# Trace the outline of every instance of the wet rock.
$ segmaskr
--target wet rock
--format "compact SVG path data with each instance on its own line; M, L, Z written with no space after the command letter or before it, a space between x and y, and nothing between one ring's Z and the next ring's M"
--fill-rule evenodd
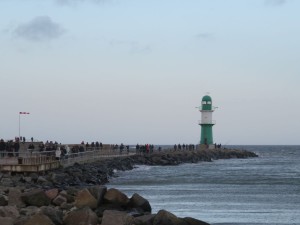
M137 225L152 225L155 217L157 215L153 214L148 214L150 215L145 215L137 217L133 219L132 224Z

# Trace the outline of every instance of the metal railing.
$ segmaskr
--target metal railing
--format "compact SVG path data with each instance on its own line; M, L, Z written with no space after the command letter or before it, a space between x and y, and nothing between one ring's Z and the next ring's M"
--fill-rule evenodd
M73 152L70 151L65 154L61 151L43 151L41 152L37 150L27 150L27 152L8 152L6 151L0 152L0 165L14 165L18 164L27 165L31 165L44 164L53 162L58 161L60 162L61 166L66 167L72 165L77 162L78 163L92 162L98 160L102 158L109 158L122 157L135 154L136 153L131 153L126 151L120 152L119 150L107 149L102 149L94 147L96 148L87 148L86 150Z

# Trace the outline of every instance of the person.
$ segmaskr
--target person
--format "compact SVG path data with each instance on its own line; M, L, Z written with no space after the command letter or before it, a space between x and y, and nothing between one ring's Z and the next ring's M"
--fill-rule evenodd
M4 157L5 156L6 144L2 138L0 141L0 149L1 157Z
M14 148L15 156L18 157L19 155L19 151L20 147L19 140L16 140L14 144Z
M56 151L55 149L55 154L56 160L60 160L61 155L61 151L60 147L57 147Z
M32 138L34 137L31 137L31 141L32 143L34 139Z

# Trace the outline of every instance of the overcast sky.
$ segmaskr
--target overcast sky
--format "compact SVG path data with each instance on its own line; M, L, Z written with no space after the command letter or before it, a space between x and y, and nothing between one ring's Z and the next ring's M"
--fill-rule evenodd
M63 143L78 143L82 141L100 141L104 143L122 143L130 144L143 143L163 144L186 143L199 143L201 113L195 108L201 104L202 97L208 92L217 108L213 115L216 124L213 128L215 142L225 144L300 144L300 41L300 1L295 0L111 0L0 0L0 89L1 101L0 138L11 139L19 134L19 111L29 112L29 115L21 115L21 136L32 137L42 141L51 140Z

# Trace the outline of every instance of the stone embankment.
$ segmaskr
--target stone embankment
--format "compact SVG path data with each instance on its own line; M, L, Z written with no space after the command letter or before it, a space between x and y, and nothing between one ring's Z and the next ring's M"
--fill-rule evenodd
M104 186L93 186L88 188L78 189L72 188L65 190L51 189L47 190L37 189L32 189L24 190L17 188L2 188L0 195L0 225L99 225L97 224L106 225L207 225L208 223L188 217L184 218L180 218L169 212L161 209L158 213L152 214L150 205L148 201L140 195L135 193L130 198L125 194L114 188L108 189Z
M133 155L125 157L99 160L99 161L91 163L81 164L76 163L72 166L44 172L45 173L24 173L26 174L18 173L12 174L4 173L0 173L0 178L1 186L11 187L38 188L46 189L53 188L65 189L69 187L83 187L93 185L102 185L108 183L110 178L114 175L114 170L120 170L124 171L133 169L137 165L159 165L163 166L170 165L178 165L184 163L195 163L203 161L211 161L220 159L239 158L258 157L255 153L247 151L224 149L219 149L215 150L185 151L176 151L161 152L143 155Z
M77 163L70 167L45 172L42 174L35 173L25 174L12 174L0 173L0 225L35 225L39 224L48 225L83 225L88 224L95 225L99 224L108 225L182 225L201 225L207 223L191 218L179 218L169 212L162 210L155 214L151 214L151 207L148 201L141 196L135 194L130 198L116 189L108 189L102 185L108 182L113 175L115 170L128 170L132 169L137 165L177 165L183 163L196 163L202 161L211 161L219 159L239 158L258 157L255 153L237 150L218 149L218 150L185 151L177 152L172 151L156 153L145 155L135 155L126 157L109 159L99 161L87 164L79 164Z

